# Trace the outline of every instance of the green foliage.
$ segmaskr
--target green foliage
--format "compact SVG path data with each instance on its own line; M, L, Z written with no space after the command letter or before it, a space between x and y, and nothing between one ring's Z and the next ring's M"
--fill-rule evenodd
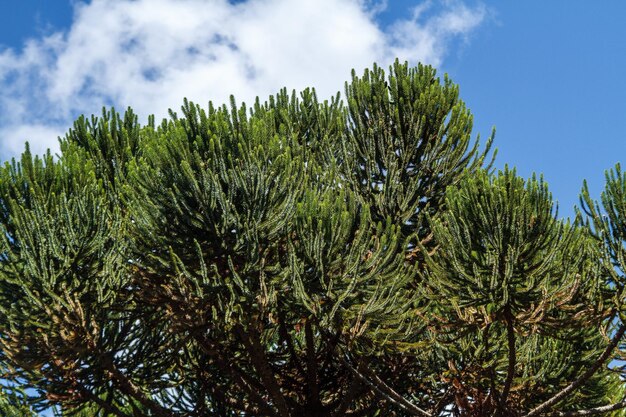
M26 402L25 399L24 391L17 386L8 386L3 388L0 394L0 414L4 416L15 417L34 417L35 413L30 408Z
M586 182L583 186L581 197L582 210L588 217L587 224L592 230L594 237L600 242L603 253L603 271L608 277L607 282L611 286L614 297L613 302L619 310L623 310L626 280L626 173L622 172L621 167L618 163L614 169L606 172L606 184L605 189L602 193L600 203L594 202L589 194Z
M597 251L586 229L558 220L546 183L533 177L526 181L516 175L515 171L506 169L494 176L482 171L462 181L458 187L449 189L446 198L446 211L434 222L433 229L439 248L430 261L426 277L442 326L454 329L450 334L437 335L436 339L446 343L466 344L454 365L454 374L468 372L474 399L465 406L486 414L490 408L512 409L519 406L530 409L548 399L563 382L575 380L581 369L588 369L605 348L600 330L607 324L606 312L603 308L601 289L605 284L597 266ZM624 387L619 377L606 369L591 378L582 390L562 404L564 408L588 408L610 401L620 401L619 392Z
M371 206L375 220L390 218L395 223L402 226L405 235L416 234L422 237L428 235L429 227L425 219L425 215L439 212L447 187L457 183L465 170L471 172L482 165L492 143L493 135L489 138L484 153L478 153L478 140L471 146L472 115L458 97L459 89L446 76L442 85L432 67L410 68L406 63L402 65L396 62L388 79L382 69L376 66L359 78L353 73L352 83L346 85L346 92L350 122L344 149L348 163L343 166L360 197Z
M346 97L319 102L313 89L290 94L283 90L263 103L202 108L185 100L181 114L142 126L130 108L123 117L112 110L92 119L79 118L61 144L61 157L25 155L0 169L0 224L2 228L0 272L0 352L6 384L20 384L23 398L36 412L54 406L62 416L170 417L239 416L522 416L609 412L623 408L621 370L607 368L622 346L625 179L619 171L609 177L603 204L610 217L604 221L599 209L585 193L589 224L560 221L545 183L535 178L524 180L508 169L494 176L487 161L492 137L482 151L471 138L472 118L448 77L441 81L431 67L394 63L388 76L377 66L346 84Z
M593 288L592 280L597 278L581 268L586 260L584 231L557 219L552 200L545 183L533 177L528 181L516 176L515 171L507 169L495 177L482 172L464 181L460 187L449 189L446 201L448 208L434 225L435 236L442 250L437 252L432 274L442 277L430 282L439 294L450 299L459 310L484 310L482 320L486 322L496 319L508 308L513 315L523 314L530 317L548 313L567 298L567 294L577 290L582 281ZM465 314L461 313L461 318L473 322L472 317L464 318ZM537 325L548 324L543 321ZM542 300L541 306L536 300Z

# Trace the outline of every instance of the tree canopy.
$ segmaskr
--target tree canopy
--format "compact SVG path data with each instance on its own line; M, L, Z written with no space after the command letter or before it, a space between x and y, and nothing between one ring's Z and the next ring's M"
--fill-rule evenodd
M493 133L484 143L472 138L472 116L449 77L438 78L433 67L395 62L387 74L377 65L346 83L344 95L320 102L313 89L290 93L284 89L264 102L204 107L185 101L182 110L157 124L153 116L143 126L130 108L122 116L112 109L97 117L80 117L60 144L60 155L32 155L30 151L0 168L0 360L7 406L28 416L27 403L36 412L52 407L63 416L170 417L239 416L297 417L384 416L545 416L622 415L626 407L623 360L626 275L626 175L618 166L607 174L607 186L598 203L583 189L577 219L561 219L543 178L522 178L511 167L495 173L491 148Z

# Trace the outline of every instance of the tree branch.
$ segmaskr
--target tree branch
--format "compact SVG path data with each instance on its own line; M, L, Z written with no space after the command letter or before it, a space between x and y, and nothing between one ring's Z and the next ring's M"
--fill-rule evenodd
M501 395L498 404L499 412L501 415L504 411L515 373L516 357L515 336L513 318L510 306L506 305L504 312L507 328L508 356L508 360L507 375Z
M452 388L450 387L433 407L430 412L431 415L436 416L440 415L447 404L446 404L449 399L450 399L452 391Z
M309 396L309 402L311 406L321 406L319 395L319 390L317 378L317 366L315 344L311 321L307 318L305 325L305 335L307 354L307 384Z
M533 409L522 417L534 417L544 412L564 398L573 391L585 383L604 363L611 355L626 331L626 324L621 324L611 341L604 351L592 366L585 371L581 376L552 397Z
M198 342L199 346L206 355L212 358L220 369L228 374L232 378L234 383L240 388L246 392L264 414L268 416L273 416L277 413L257 391L263 389L262 385L253 381L249 381L243 373L234 368L234 364L227 362L217 350L213 348L209 340L197 330L192 333L194 339Z
M370 387L385 400L416 416L429 417L433 417L431 414L415 405L407 400L386 384L375 375L370 373L369 378L360 371L354 368L346 359L342 357L342 363L346 366L362 381ZM365 366L363 362L361 362L359 367L365 370Z
M131 417L131 416L123 412L116 407L110 404L99 397L89 390L84 387L79 385L77 387L80 393L92 401L105 410L109 413L114 415L118 417Z
M77 381L77 378L75 378L71 375L66 375L66 379L69 379L73 388L77 390L81 396L95 403L109 413L118 417L132 417L123 412L118 408L100 398L82 384ZM50 364L56 371L62 374L64 374L68 371L59 366L58 358L52 352L52 355L56 360L51 361Z
M166 409L154 401L150 399L125 375L116 367L112 359L104 355L101 361L105 371L109 376L112 379L117 382L122 392L137 400L141 404L155 414L155 417L176 417L176 414Z
M285 399L275 378L272 370L263 351L258 332L252 322L245 331L241 326L236 326L236 331L247 350L250 356L251 361L258 372L262 382L270 395L280 417L292 417Z
M287 346L291 359L295 366L304 378L306 374L299 358L297 354L294 346L293 341L286 326L286 318L284 313L282 309L278 307L279 332L279 336L283 339Z
M606 405L584 410L570 411L562 411L551 414L551 416L558 417L569 417L588 416L602 414L621 409L626 408L626 399L618 403Z
M337 409L332 413L332 417L340 417L345 416L346 413L351 404L359 393L363 391L364 386L359 377L354 377L348 388L345 393Z

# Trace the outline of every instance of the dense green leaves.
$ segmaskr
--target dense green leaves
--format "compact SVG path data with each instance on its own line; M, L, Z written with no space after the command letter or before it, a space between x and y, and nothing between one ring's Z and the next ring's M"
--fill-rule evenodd
M29 152L0 169L0 247L0 349L7 387L19 384L24 390L6 406L54 407L63 415L190 417L219 416L512 416L597 414L623 408L621 370L608 368L623 344L624 238L626 179L619 170L608 176L603 210L584 194L590 225L560 221L544 180L520 178L512 169L494 175L486 162L492 137L481 151L471 137L472 117L459 97L458 87L429 67L394 63L388 76L377 66L346 84L346 96L320 102L312 89L290 94L283 90L263 103L202 108L185 100L181 114L142 126L130 108L123 117L112 110L92 119L79 118L61 144L61 156L33 157Z
M446 198L446 211L434 222L433 229L439 248L431 259L425 276L443 326L454 329L437 337L445 343L466 343L467 356L458 358L454 372L470 372L474 395L483 402L470 401L465 407L489 414L491 408L510 409L521 406L530 408L548 399L563 381L574 381L581 370L589 368L605 348L600 331L607 322L606 311L602 310L601 287L605 284L597 266L598 254L586 230L558 219L551 197L543 180L519 178L514 171L507 168L494 176L482 171L462 181L459 186L449 189ZM617 377L606 371L588 382L584 389L569 399L568 406L592 405L620 398L615 394L622 385Z
M431 281L438 293L451 299L461 309L483 310L487 313L483 319L488 322L496 318L507 308L514 314L543 315L558 304L566 301L568 294L578 290L580 284L598 278L583 270L585 255L584 231L557 219L552 200L545 183L534 178L525 181L510 170L506 169L495 177L482 172L464 181L460 187L449 189L446 202L448 208L436 222L434 228L436 239L441 248L436 254L432 274L442 277Z
M458 96L458 88L446 76L442 86L433 68L420 65L416 68L396 62L388 79L380 67L374 66L373 70L367 70L361 79L353 73L352 83L346 85L346 92L349 111L349 127L344 151L350 163L343 165L359 194L373 209L373 217L378 220L389 218L402 227L406 235L416 233L421 237L428 235L428 227L424 215L436 213L440 209L447 186L457 183L465 170L472 171L481 166L490 148L493 136L489 138L484 153L478 153L478 140L471 145L472 116Z

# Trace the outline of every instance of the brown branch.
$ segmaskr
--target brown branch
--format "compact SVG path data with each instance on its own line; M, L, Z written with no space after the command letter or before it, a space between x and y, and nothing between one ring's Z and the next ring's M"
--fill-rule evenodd
M448 388L444 394L430 411L430 415L436 416L440 415L445 407L447 402L451 397L452 391L452 387Z
M261 415L270 416L275 414L273 409L272 409L267 406L261 407L256 404L247 402L243 399L235 398L230 394L233 388L215 384L210 389L210 394L215 398L232 408L239 409L239 411L244 411L248 415L256 416ZM208 411L199 413L196 410L196 414L200 416L208 415Z
M330 332L324 332L322 331L324 335L324 339L329 341L325 346L326 355L321 366L322 369L324 369L331 366L331 365L335 360L337 356L337 352L336 349L338 345L342 335L342 326L338 324L336 326L337 330L333 336Z
M357 396L363 391L364 385L358 377L354 377L348 388L345 393L337 409L332 413L332 417L341 417L345 415L348 409Z
M279 329L279 336L286 342L287 346L291 359L295 366L303 377L306 374L299 358L296 352L293 342L286 325L286 320L284 312L279 307L278 311Z
M285 399L275 378L272 370L267 360L260 342L260 337L258 333L258 329L253 325L256 323L250 323L248 329L243 330L242 326L237 326L235 330L248 352L251 360L259 375L277 410L280 417L292 417Z
M507 329L508 355L508 360L507 375L498 405L499 412L501 415L504 411L512 383L514 378L516 361L516 357L515 336L513 318L510 306L506 305L504 312L504 316L506 321Z
M137 400L141 404L152 412L157 417L176 417L176 414L166 409L154 401L150 399L125 375L117 368L110 357L103 355L101 362L105 371L112 380L116 381L122 392Z
M118 417L132 417L123 412L118 408L100 398L91 391L77 381L77 379L72 375L72 371L68 369L64 369L61 365L62 361L54 352L50 352L53 359L49 364L58 372L64 375L64 378L70 381L72 388L76 390L81 396L93 402L110 413Z
M317 376L317 364L314 337L311 322L308 318L305 323L305 335L307 354L307 385L309 397L308 401L310 406L321 406Z
M346 359L342 357L342 362L346 366L362 381L369 386L383 399L416 416L429 417L433 417L431 414L415 405L403 397L381 380L375 375L370 373L369 376L364 375L363 371L366 371L365 365L362 361L362 371L355 369Z
M606 405L584 410L570 411L562 411L551 414L551 416L558 417L569 417L588 416L607 413L613 411L621 409L626 408L626 399L618 403Z
M99 406L103 409L112 414L118 417L132 417L102 399L84 387L79 385L77 388L81 394L88 398Z
M499 398L495 382L495 372L494 367L492 364L489 368L489 373L490 389L488 394L482 402L481 406L484 410L493 398L497 402L499 402L498 398ZM487 325L484 331L483 338L484 351L483 356L483 362L487 359L489 355L490 341L489 335L492 324L490 321Z
M552 397L536 407L522 417L534 417L546 411L576 389L585 383L606 361L611 355L613 351L626 332L626 324L621 324L617 331L604 351L592 366L574 381Z
M213 359L218 367L229 375L237 386L246 392L264 414L270 416L276 415L276 412L258 392L263 390L263 386L255 381L249 379L244 373L237 369L233 363L225 360L222 356L203 335L196 331L192 333L193 338L197 341L200 348L205 354Z

